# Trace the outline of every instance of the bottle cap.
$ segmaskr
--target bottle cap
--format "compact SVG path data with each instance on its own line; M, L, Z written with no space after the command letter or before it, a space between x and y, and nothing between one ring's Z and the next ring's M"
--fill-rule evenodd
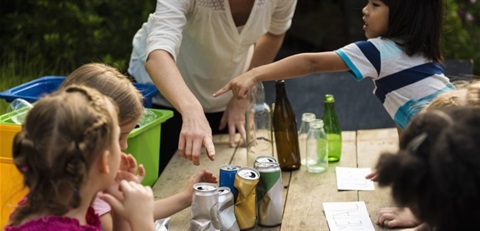
M316 119L316 115L313 113L305 112L307 113L303 113L302 116L302 121L309 122L314 121L312 120Z
M324 102L327 103L331 103L335 102L334 96L331 94L326 94L324 98Z
M322 119L316 119L312 121L310 125L313 128L321 128L325 125L324 124Z

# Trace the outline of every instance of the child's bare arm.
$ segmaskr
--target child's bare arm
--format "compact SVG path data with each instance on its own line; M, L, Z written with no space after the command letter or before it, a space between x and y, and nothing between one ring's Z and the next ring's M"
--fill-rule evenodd
M273 63L257 67L237 77L231 81L221 89L213 94L213 96L217 96L229 91L232 90L234 97L241 98L248 94L250 89L259 81L264 81L294 78L317 72L333 72L350 70L337 53L333 52L304 53L291 56L288 57Z
M210 172L206 170L201 170L190 177L190 179L187 185L184 190L178 193L166 198L154 201L154 218L155 220L168 217L190 206L192 202L193 186L196 183L200 182L217 183L217 177Z

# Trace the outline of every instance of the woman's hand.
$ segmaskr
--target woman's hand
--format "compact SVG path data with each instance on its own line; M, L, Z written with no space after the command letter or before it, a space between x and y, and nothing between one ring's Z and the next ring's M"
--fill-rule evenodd
M192 109L192 111L182 114L182 126L179 139L178 147L178 151L180 156L189 160L195 165L199 165L201 152L202 147L205 147L208 157L211 161L215 160L215 150L212 137L212 131L203 111L196 113Z
M245 111L248 105L249 101L249 97L242 99L232 98L229 103L223 115L221 120L219 129L221 130L228 124L229 137L230 147L236 147L235 140L235 136L237 129L240 134L244 142L246 142L245 119Z

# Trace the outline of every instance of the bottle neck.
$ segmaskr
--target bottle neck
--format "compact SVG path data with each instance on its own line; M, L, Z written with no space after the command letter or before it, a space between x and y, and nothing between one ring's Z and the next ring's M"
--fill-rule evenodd
M334 111L335 107L334 109L334 103L332 103L326 102L325 104L324 102L324 107L326 111Z
M283 80L279 81L277 81L275 82L276 90L276 98L286 97L287 96L285 88L285 84Z
M255 104L261 104L265 103L265 92L264 87L262 82L258 82L256 86L253 88L252 89L252 96L254 97L252 101L253 102L255 102Z

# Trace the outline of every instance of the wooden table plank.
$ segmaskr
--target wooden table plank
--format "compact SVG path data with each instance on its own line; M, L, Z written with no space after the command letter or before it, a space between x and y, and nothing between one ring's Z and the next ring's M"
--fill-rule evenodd
M391 128L388 129L359 130L357 133L357 145L358 167L368 167L374 169L380 155L384 152L395 152L398 148L398 136L396 128ZM390 188L380 188L376 182L375 184L375 191L359 191L359 201L365 201L368 212L376 230L392 230L390 229L385 229L375 224L378 217L379 208L395 206L394 205L390 192Z
M305 167L293 172L282 172L282 179L284 187L283 194L285 208L282 226L270 228L257 227L252 230L270 231L287 230L329 230L323 210L323 202L361 201L365 201L373 223L377 218L379 208L393 205L388 189L380 188L376 185L376 191L338 191L336 183L335 166L350 167L368 167L373 168L379 156L382 151L395 151L398 146L398 137L395 129L377 129L373 130L346 131L342 133L343 146L341 161L330 165L328 172L321 174L308 173ZM214 140L217 154L215 162L209 161L204 153L201 157L201 166L193 166L191 162L176 155L172 158L167 168L162 174L153 188L156 198L164 198L180 191L185 187L190 176L200 169L204 168L218 175L220 166L226 164L246 165L246 149L243 145L236 148L229 147L228 135L215 135ZM172 216L170 222L172 230L189 230L190 224L190 207ZM376 230L384 230L377 226Z
M323 202L354 201L358 200L356 191L348 191L338 192L337 187L335 173L335 166L356 167L356 148L355 139L356 133L352 131L342 132L342 156L340 161L330 165L327 172L319 174L311 173L307 172L306 167L303 167L299 170L292 173L292 177L288 193L287 203L285 207L284 216L281 230L290 231L298 230L305 231L328 230L328 226L323 211Z

